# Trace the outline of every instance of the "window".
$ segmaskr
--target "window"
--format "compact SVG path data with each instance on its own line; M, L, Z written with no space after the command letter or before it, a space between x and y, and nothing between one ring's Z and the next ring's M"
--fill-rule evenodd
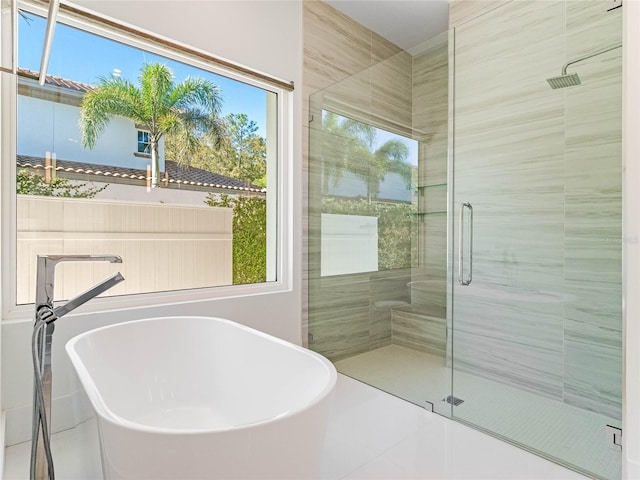
M56 275L56 299L69 298L114 270L121 270L126 280L104 295L154 293L248 284L263 284L280 280L278 213L281 209L278 177L284 169L281 151L283 119L277 113L287 110L285 90L261 80L255 80L233 70L224 70L195 56L169 50L112 32L116 42L103 27L99 36L80 20L60 14L45 84L39 86L37 78L46 22L37 7L23 9L18 20L18 56L15 225L13 302L18 305L34 302L36 255L40 254L108 253L120 255L124 262L119 266L61 264ZM136 100L128 104L119 93L126 92Z
M149 132L139 130L138 132L137 149L137 153L145 154L150 155L151 152L150 147L151 146L149 136Z
M321 129L315 132L318 136L317 151L321 175L321 276L340 275L411 267L413 258L417 255L414 239L419 202L425 203L416 194L418 143L411 139L327 110L323 110Z

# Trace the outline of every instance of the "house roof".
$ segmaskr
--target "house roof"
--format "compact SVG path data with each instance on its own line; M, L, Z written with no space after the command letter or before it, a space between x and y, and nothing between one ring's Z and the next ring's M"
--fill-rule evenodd
M95 86L51 75L46 75L45 80L45 85L47 85L64 88L84 94L95 88ZM38 80L39 76L39 72L23 68L18 68L18 74L30 78Z
M163 176L162 182L169 186L195 186L199 187L263 193L267 190L255 185L246 184L242 181L190 166L182 167L173 161L165 160L166 169ZM148 173L144 170L63 160L56 160L55 171L103 177L95 180L103 182L111 181L117 183L118 179L138 180L146 182ZM52 166L46 167L45 158L22 155L17 155L17 168L25 168L40 169L53 168Z

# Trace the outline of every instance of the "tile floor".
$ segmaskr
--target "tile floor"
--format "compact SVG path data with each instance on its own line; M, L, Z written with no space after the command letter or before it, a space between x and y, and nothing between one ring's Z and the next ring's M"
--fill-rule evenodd
M453 386L453 394L465 402L453 408L458 418L504 436L538 451L562 459L564 463L577 465L604 478L621 479L621 452L606 446L605 426L610 425L621 427L620 422L609 418L522 390L455 370ZM452 392L452 380L451 369L446 366L444 358L397 345L391 345L336 362L336 367L340 372L421 406L426 406L426 401L431 402L435 411L447 416L451 416L451 405L441 401Z
M335 400L328 424L325 445L322 455L320 478L329 480L338 479L412 479L525 480L578 480L586 477L545 460L458 423L452 421L343 375L339 375ZM57 480L76 479L88 480L101 478L95 423L90 421L74 429L56 434L53 441L54 457L57 461L56 476ZM25 443L6 448L4 480L28 479L29 444ZM95 455L78 456L77 451L87 451L87 444Z

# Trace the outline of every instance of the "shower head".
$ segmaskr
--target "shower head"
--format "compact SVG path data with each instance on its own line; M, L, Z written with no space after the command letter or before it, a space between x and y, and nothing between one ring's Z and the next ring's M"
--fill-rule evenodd
M573 86L581 85L580 79L577 73L572 74L564 74L560 76L547 79L547 83L548 82L552 89L558 89Z
M581 62L588 59L608 52L621 47L623 44L618 44L587 54L566 63L562 69L561 76L551 78L547 80L553 90L573 86L581 85L580 79L577 73L567 74L567 68L571 65Z

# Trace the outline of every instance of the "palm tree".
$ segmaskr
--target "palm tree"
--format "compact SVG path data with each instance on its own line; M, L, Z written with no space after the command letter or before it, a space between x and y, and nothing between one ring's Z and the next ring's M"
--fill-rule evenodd
M369 149L375 140L376 131L374 127L352 119L340 116L330 111L324 111L322 121L322 171L323 179L322 186L324 195L328 193L330 181L334 187L340 184L345 172L356 173L368 164Z
M378 196L380 185L388 173L395 173L401 176L405 182L407 188L411 188L412 175L414 168L407 161L410 152L408 146L400 140L396 139L389 139L370 154L369 161L369 169L368 176L364 179L367 183L367 190L369 199Z
M378 196L380 184L388 173L398 173L410 189L414 167L407 162L409 155L409 149L405 143L397 139L391 139L375 149L377 129L370 125L348 118L340 116L332 112L324 112L322 125L323 135L323 156L324 194L328 192L329 178L335 187L339 184L345 172L349 172L359 177L366 184L368 200Z
M82 143L85 148L93 148L99 136L113 117L120 116L132 119L139 128L148 131L152 163L152 186L157 188L159 175L158 150L160 139L166 134L171 133L179 146L176 150L176 161L182 165L188 164L191 155L197 147L201 137L207 134L220 142L224 129L223 122L219 118L222 100L219 86L206 79L188 77L180 83L174 83L174 74L168 66L160 63L151 63L141 66L139 78L139 86L119 77L100 77L98 87L86 93L82 102L79 125L82 133Z

